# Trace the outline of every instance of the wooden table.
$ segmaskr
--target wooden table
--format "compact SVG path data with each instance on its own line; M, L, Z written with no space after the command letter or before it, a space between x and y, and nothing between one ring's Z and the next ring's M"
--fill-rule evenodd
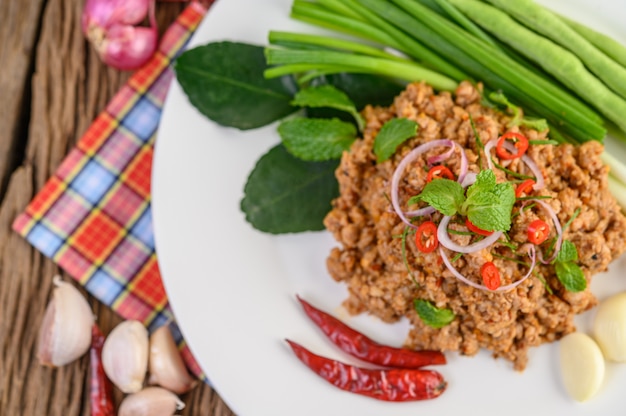
M35 356L38 329L51 292L52 276L61 272L56 266L10 230L12 222L54 171L91 122L130 75L104 67L85 40L80 30L80 17L85 0L0 0L0 117L0 415L23 415L78 416L89 415L88 356L68 366L54 370L40 366ZM226 416L234 415L212 389L204 384L182 397L187 406L180 414ZM105 334L122 319L105 306L89 296L92 307ZM179 3L159 3L157 7L159 26L161 33L185 6ZM116 403L122 399L122 393L115 391Z

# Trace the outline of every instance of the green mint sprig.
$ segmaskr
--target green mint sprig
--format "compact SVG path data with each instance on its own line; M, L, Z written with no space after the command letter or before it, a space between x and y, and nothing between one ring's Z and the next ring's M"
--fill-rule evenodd
M410 199L409 203L424 201L444 215L451 216L457 213L467 217L477 227L487 231L508 231L511 226L512 209L515 202L515 193L513 187L509 182L497 184L494 172L488 169L478 173L475 183L467 188L467 193L458 182L446 179L433 180L426 185L420 194Z
M585 290L587 286L587 282L581 268L576 263L579 259L576 247L571 241L565 240L562 244L561 248L558 253L554 263L556 275L558 279L569 292L579 292Z

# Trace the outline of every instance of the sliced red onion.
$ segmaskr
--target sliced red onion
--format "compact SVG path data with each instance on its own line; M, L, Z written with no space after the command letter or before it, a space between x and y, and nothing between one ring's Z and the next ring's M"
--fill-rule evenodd
M459 280L477 289L493 292L503 292L508 291L516 287L528 278L531 274L536 264L536 251L533 245L528 246L529 253L528 254L531 260L531 264L526 274L519 280L508 285L502 286L492 291L485 286L471 281L464 276L457 270L454 268L442 247L439 247L439 251L444 263L450 272Z
M427 160L428 166L432 166L446 160L451 157L454 151L454 146L450 146L449 150L439 155L433 156L428 158Z
M545 181L541 170L534 160L525 154L520 158L528 167L531 171L535 177L536 183L532 186L535 191L542 189L545 185ZM493 170L494 166L493 162L491 158L491 149L496 146L498 140L491 140L485 145L484 150L487 160L489 168ZM514 152L516 149L514 145L510 143L505 141L504 146L508 151Z
M461 184L463 188L468 188L466 187L470 186L475 183L477 176L478 175L474 172L468 172Z
M453 251L466 254L475 252L486 248L493 244L502 236L502 232L500 231L495 232L482 240L472 244L465 246L460 245L452 241L447 230L451 217L449 216L444 216L440 222L437 235L440 244L445 247Z
M401 160L393 174L391 184L391 200L393 208L402 221L411 227L416 228L407 217L413 217L426 215L434 213L435 209L431 207L427 207L412 211L405 212L400 208L399 199L399 182L407 166L424 153L432 149L440 146L449 147L453 150L456 146L459 149L461 158L461 163L458 181L461 183L467 174L468 164L467 158L463 149L459 144L448 139L441 139L425 143L417 147L410 152Z
M555 244L553 254L549 258L544 260L541 251L538 255L540 261L544 264L548 264L552 262L556 257L561 248L562 243L563 239L563 232L562 227L554 209L550 205L539 199L532 199L528 201L531 201L537 203L548 213L552 220L557 234L557 240Z

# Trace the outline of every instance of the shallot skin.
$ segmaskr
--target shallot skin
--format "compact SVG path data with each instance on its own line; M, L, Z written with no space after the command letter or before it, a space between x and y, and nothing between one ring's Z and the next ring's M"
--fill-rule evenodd
M130 70L139 68L149 60L157 48L158 36L154 11L154 0L87 0L81 20L82 30L86 37L94 47L97 53L104 63L112 67L122 70ZM144 20L149 14L150 27L141 27L135 26Z

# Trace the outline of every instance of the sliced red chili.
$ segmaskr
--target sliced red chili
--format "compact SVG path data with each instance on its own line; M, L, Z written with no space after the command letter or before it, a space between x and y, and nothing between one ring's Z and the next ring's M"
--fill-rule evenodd
M484 230L474 225L469 219L470 218L466 218L465 224L466 226L470 231L483 236L489 236L493 234L493 231L490 231Z
M515 194L516 198L521 198L524 194L528 194L536 183L536 181L532 179L527 179L521 183L516 187Z
M398 368L388 369L367 369L350 365L315 354L302 346L290 340L286 340L297 358L311 370L328 382L343 390L380 400L398 402L431 399L438 397L446 390L447 383L441 374L435 370Z
M415 243L419 251L425 253L430 253L434 251L438 246L437 227L432 221L425 221L416 229Z
M529 144L528 139L523 135L519 133L513 132L508 132L499 137L496 147L496 153L500 159L506 160L510 160L514 159L519 158L524 155L528 148ZM504 145L507 140L512 140L516 149L516 153L512 153L506 149Z
M546 241L550 233L550 228L548 224L542 220L538 219L531 222L528 227L527 232L528 238L531 243L537 245L541 244Z
M430 182L435 179L440 179L445 178L451 180L455 180L454 174L445 166L439 165L435 166L428 171L426 181Z
M495 290L500 287L501 283L500 273L496 265L492 262L486 262L481 268L480 270L484 285L490 290Z

